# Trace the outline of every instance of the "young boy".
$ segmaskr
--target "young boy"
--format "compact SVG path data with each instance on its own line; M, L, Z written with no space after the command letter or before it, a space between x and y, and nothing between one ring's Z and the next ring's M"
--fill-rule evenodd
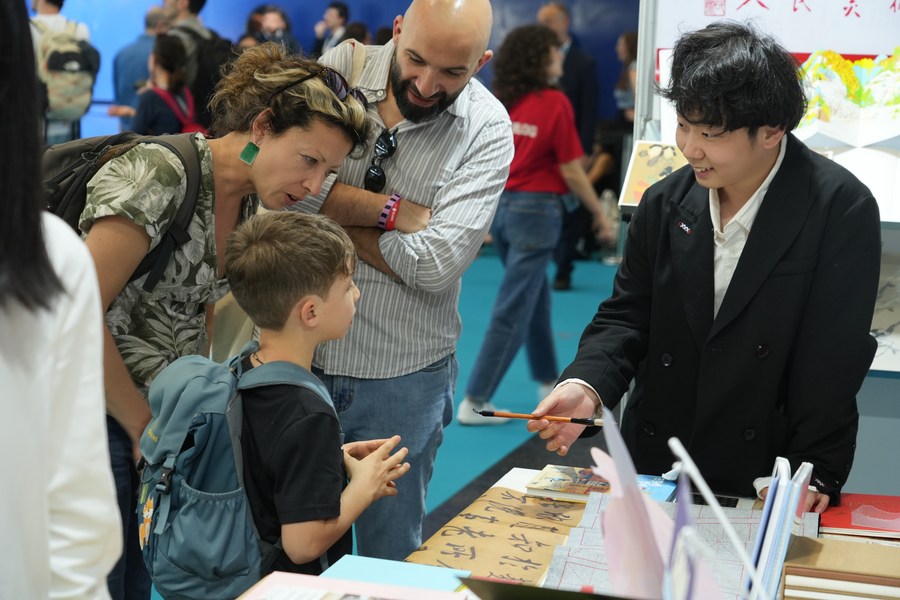
M310 390L290 385L275 385L243 391L244 428L242 437L246 489L259 536L273 544L281 536L283 548L271 569L317 575L322 569L319 557L327 552L328 565L352 550L351 525L374 500L398 493L393 482L409 470L406 447L391 455L400 437L341 445L342 435L334 407ZM354 246L342 228L326 217L288 212L272 212L254 217L229 234L224 266L234 298L260 330L259 349L244 362L245 370L272 361L288 361L309 369L316 346L324 341L343 337L352 323L359 291L351 278L355 264Z
M764 494L776 455L788 458L795 470L803 460L815 466L804 508L820 512L838 499L853 462L858 419L856 397L877 347L870 332L880 268L880 223L878 207L869 190L847 169L812 151L790 133L804 115L806 102L796 60L770 37L736 22L720 22L682 36L673 50L671 85L661 93L678 111L676 141L689 164L647 190L629 226L623 261L616 276L613 295L603 303L584 333L575 360L561 375L562 384L533 411L538 415L587 416L602 402L615 407L633 377L636 385L622 417L622 432L639 471L656 474L670 469L673 459L666 440L675 435L684 443L713 490L740 495ZM583 427L532 420L526 427L548 441L547 449L565 454Z

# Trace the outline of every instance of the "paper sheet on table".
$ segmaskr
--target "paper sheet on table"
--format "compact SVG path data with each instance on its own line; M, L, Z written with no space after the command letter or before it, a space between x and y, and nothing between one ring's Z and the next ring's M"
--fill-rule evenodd
M591 494L578 527L571 529L567 545L556 549L543 585L560 589L576 590L586 583L590 583L597 591L609 591L611 587L606 552L607 545L599 526L610 499L608 494ZM708 506L691 505L690 510L699 536L715 553L717 559L711 570L725 598L737 600L741 595L745 571L740 559L734 551L725 534L722 526ZM758 510L731 508L722 508L744 545L748 553L752 553L762 512ZM795 534L815 538L818 530L818 513L805 513ZM661 510L674 518L677 503L658 503Z

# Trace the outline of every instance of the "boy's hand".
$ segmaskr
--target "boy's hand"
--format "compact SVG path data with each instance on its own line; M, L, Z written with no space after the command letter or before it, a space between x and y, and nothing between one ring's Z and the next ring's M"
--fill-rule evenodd
M366 457L385 443L388 439L376 439L372 440L368 440L346 443L342 447L345 452L355 459L360 460Z
M392 496L398 494L394 482L409 471L411 465L403 461L408 454L408 449L404 447L391 454L400 441L400 436L395 435L370 452L362 459L355 459L345 447L344 464L351 482L348 487L354 487L357 491L369 495L371 503L385 496ZM364 449L369 444L379 440L373 440L366 442L359 442ZM360 446L356 445L353 450L359 451Z

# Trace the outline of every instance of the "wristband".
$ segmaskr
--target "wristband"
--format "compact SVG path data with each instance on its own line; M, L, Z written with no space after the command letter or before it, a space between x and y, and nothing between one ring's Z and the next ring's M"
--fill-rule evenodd
M394 229L396 219L399 209L399 205L401 198L398 194L394 193L390 197L385 205L379 218L378 227L383 231L390 231Z
M386 223L385 227L385 231L391 231L395 229L395 224L399 211L401 203L399 198L394 204L390 210Z

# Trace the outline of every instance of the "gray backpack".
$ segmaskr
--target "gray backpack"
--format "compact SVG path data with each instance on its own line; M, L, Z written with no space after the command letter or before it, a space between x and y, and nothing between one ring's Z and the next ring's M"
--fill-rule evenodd
M168 600L235 598L254 584L269 570L282 546L280 538L275 545L260 540L244 488L241 434L243 420L241 390L270 385L286 384L304 387L316 393L333 407L329 394L321 382L307 370L295 364L284 362L266 363L242 374L241 362L259 347L255 341L247 344L238 355L223 364L197 354L179 358L162 371L151 384L148 397L153 418L141 437L142 469L137 514L143 558L157 591Z
M41 36L37 51L38 76L46 88L47 118L64 121L77 121L87 112L91 104L93 88L100 65L100 54L89 42L76 38L78 24L72 21L66 21L65 26L61 31L52 30L39 20L31 20L32 24Z

